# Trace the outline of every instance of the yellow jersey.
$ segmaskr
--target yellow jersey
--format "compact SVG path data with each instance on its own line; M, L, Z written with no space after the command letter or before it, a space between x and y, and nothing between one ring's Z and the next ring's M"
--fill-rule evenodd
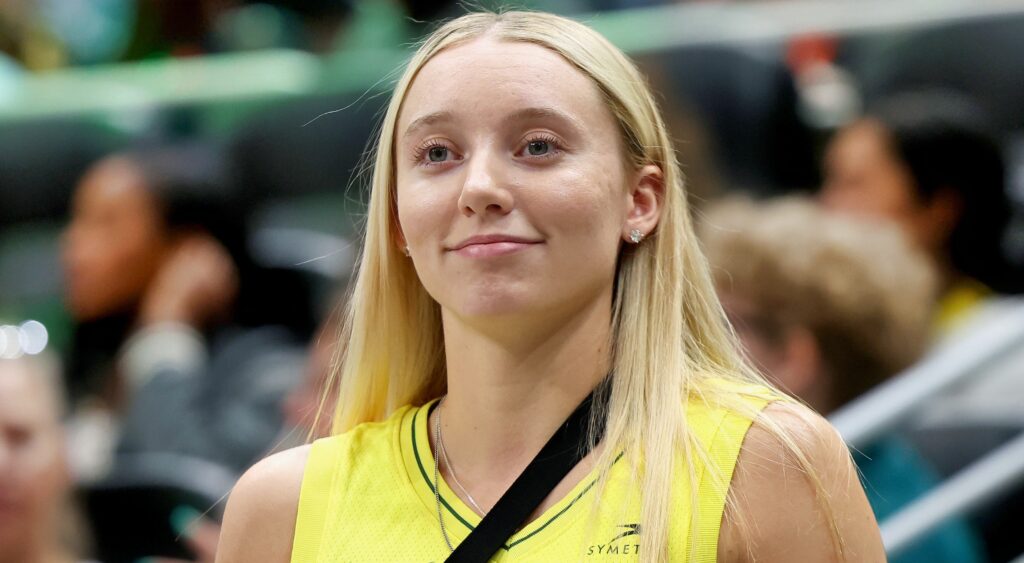
M296 563L353 563L360 562L441 563L450 554L441 532L433 483L434 462L428 436L428 415L436 400L425 405L402 407L383 422L365 423L345 433L313 442L302 482L291 562ZM495 562L640 562L640 491L628 462L620 455L613 465L597 510L591 508L597 477L596 469L562 499L513 535L490 561ZM687 421L725 482L713 480L702 462L696 465L697 507L693 515L689 472L681 455L677 461L669 535L670 561L700 563L716 561L719 531L729 482L745 435L752 421L737 414L692 399L687 410ZM441 479L439 485L441 516L453 546L461 542L481 520ZM775 397L768 389L754 387L754 392L742 395L760 410ZM690 552L691 525L694 529L695 548Z

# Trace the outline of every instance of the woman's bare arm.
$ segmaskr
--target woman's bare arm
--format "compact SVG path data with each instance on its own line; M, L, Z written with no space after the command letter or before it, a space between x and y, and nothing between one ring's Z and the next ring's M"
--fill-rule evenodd
M257 463L242 476L234 488L228 500L216 559L216 563L246 563L256 561L271 563L286 563L290 561L302 479L310 446L302 446L273 455Z
M750 429L741 451L730 487L731 506L727 506L721 529L717 561L732 563L787 563L795 561L875 563L886 561L879 529L845 445L833 427L825 420L800 404L776 403L766 408ZM780 440L765 427L766 417L789 430L817 473L829 502L842 543L845 556L842 560L837 555L830 526L812 483Z

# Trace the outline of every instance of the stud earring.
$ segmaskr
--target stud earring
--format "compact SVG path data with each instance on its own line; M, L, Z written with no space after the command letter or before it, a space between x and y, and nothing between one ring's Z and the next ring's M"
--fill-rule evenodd
M408 246L406 246L403 248L403 252L406 257L407 257L411 256L410 251Z
M635 244L639 244L643 240L645 236L639 229L632 229L629 235L631 242Z

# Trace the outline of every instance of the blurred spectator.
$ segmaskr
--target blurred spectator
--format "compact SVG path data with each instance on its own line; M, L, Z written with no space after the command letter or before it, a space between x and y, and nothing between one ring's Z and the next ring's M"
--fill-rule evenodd
M309 347L302 381L291 390L283 404L283 412L285 424L275 445L276 452L307 443L319 438L329 436L331 432L332 413L337 399L331 377L333 367L338 360L340 336L341 316L344 310L340 301L323 322ZM220 527L219 523L183 505L171 513L171 523L195 557L194 563L212 563L219 538ZM181 559L159 558L150 558L147 563L181 563Z
M73 397L101 392L109 373L95 373L112 366L95 366L103 360L110 362L128 332L137 326L162 321L177 321L200 330L226 318L237 295L238 272L234 259L243 243L239 219L233 216L226 193L219 186L209 158L198 151L154 151L126 153L104 159L89 169L78 185L73 198L70 222L65 231L62 259L66 276L66 303L73 317L81 323L77 336L80 346L71 364ZM182 281L198 286L193 292L179 286ZM99 354L105 358L91 358L86 354Z
M1005 188L1005 168L999 146L988 134L979 111L968 100L939 92L915 92L893 97L839 132L829 146L824 164L825 179L820 198L825 207L895 221L932 259L940 277L941 298L935 326L943 334L965 321L991 293L1012 293L1020 290L1020 277L1004 257L1003 240L1012 215L1011 203Z
M60 422L63 399L57 372L46 357L24 356L18 359L0 359L0 563L73 562L83 544L81 531L75 525L70 496L72 482L65 452L65 439Z
M710 208L701 232L725 308L757 366L825 415L917 361L927 344L927 328L936 280L925 257L910 246L896 229L876 226L862 221L829 216L815 209L809 200L786 198L759 204L746 200L729 200Z
M826 215L810 201L785 199L760 205L745 200L730 202L709 210L701 232L724 307L754 363L783 387L826 415L917 360L926 343L935 282L927 260L905 242L896 228L888 229L866 222ZM890 436L854 455L866 481L866 493L880 521L937 484L937 475L905 441ZM964 522L955 520L891 561L897 563L978 562L982 550Z
M67 304L78 323L71 364L73 396L91 398L79 412L75 427L76 468L84 479L103 475L124 416L122 449L133 451L166 451L193 455L241 469L265 452L280 425L280 400L297 377L297 352L288 329L261 325L280 320L302 306L303 295L287 291L288 299L280 299L276 287L262 287L263 276L247 258L244 228L220 176L217 159L202 147L174 148L163 147L118 154L96 164L80 182L74 198L71 222L66 231L63 258L67 275Z

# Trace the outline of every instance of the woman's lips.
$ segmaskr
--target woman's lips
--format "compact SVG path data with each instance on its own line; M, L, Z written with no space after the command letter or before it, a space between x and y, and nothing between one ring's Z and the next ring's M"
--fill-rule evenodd
M453 251L461 256L471 258L483 258L500 256L514 253L535 245L540 243L532 242L499 241L495 242L469 244Z
M471 236L449 249L451 251L468 258L484 258L500 256L518 252L543 241L508 233L490 233Z

